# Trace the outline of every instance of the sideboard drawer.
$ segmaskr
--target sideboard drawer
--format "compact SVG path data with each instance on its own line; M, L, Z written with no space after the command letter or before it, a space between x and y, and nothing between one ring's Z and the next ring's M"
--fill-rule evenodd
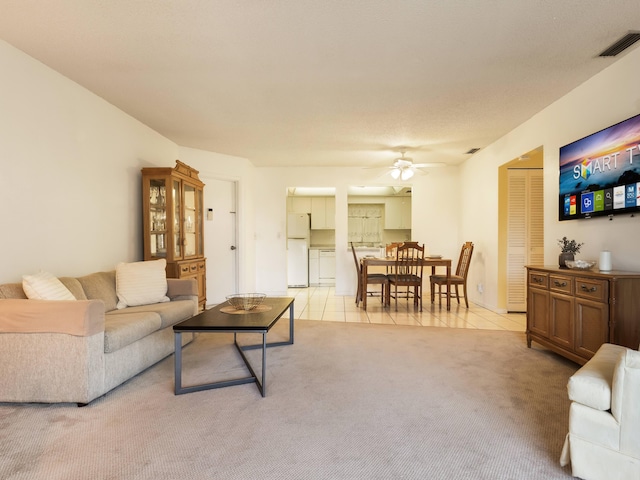
M528 281L529 285L533 287L544 288L548 288L548 279L549 277L547 273L535 272L530 271Z
M576 297L586 298L600 302L607 302L608 298L608 280L602 280L582 278L579 277L575 279L576 285Z
M554 291L561 292L569 294L573 294L573 285L574 283L571 277L556 275L549 275L549 288Z

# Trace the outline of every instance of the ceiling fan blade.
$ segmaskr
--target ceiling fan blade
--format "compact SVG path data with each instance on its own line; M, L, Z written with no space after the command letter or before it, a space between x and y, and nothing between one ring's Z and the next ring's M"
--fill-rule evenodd
M377 165L375 166L366 166L361 168L364 169L383 170L390 170L396 167L392 166L386 165Z
M445 163L441 162L432 162L430 163L426 163L414 164L413 166L416 168L424 168L437 167L441 167L445 166Z

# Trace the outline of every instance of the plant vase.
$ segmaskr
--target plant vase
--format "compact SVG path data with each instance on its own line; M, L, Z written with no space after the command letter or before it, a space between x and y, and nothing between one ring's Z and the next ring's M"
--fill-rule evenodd
M566 264L566 261L573 261L574 259L574 253L570 252L561 252L559 256L559 267L562 268L568 268Z

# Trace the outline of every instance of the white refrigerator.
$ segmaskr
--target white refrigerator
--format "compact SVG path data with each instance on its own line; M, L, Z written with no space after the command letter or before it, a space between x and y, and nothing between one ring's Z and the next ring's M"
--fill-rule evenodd
M288 287L309 287L308 268L308 255L310 236L310 217L308 213L298 214L290 213L287 218L287 261L288 283Z

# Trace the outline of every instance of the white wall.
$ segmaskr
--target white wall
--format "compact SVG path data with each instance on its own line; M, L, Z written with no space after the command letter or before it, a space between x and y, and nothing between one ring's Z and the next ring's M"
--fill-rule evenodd
M556 265L559 252L556 239L566 236L585 243L580 258L598 259L601 249L612 250L614 269L640 271L640 256L637 252L637 241L640 230L640 216L617 216L611 222L605 217L584 220L558 222L558 175L559 147L640 113L640 90L637 85L640 74L640 49L636 49L602 72L569 93L493 144L480 151L463 165L460 178L462 205L460 216L461 236L475 242L474 257L469 275L470 298L493 309L497 304L497 286L498 244L497 216L498 166L542 145L544 149L545 264ZM484 283L485 291L482 295L475 289L478 283Z
M239 285L240 292L255 292L255 222L253 194L253 188L255 167L246 159L184 147L180 147L179 152L181 160L199 171L199 177L205 184L204 194L205 200L205 209L208 204L207 194L211 192L211 187L207 187L211 179L235 182L237 186L237 208L238 236L237 240ZM207 270L211 271L216 268L217 257L221 254L208 246L207 237L215 232L206 232L207 225L205 221L205 248L204 252L207 259ZM231 285L226 293L234 292Z
M245 252L240 261L242 288L254 290L254 262L252 181L254 168L248 160L178 146L89 91L0 40L0 196L2 219L0 283L20 281L23 274L43 269L60 276L77 276L100 270L112 270L118 262L142 260L141 191L141 168L151 166L174 166L177 158L198 169L204 182L209 178L238 181L239 233ZM214 268L216 258L211 258L210 268Z
M140 168L154 165L173 165L178 157L178 146L80 86L0 40L0 188L2 231L0 235L0 282L21 281L21 275L43 269L60 276L88 274L95 271L113 269L118 262L138 260L142 258Z
M282 295L287 291L286 264L286 196L288 187L332 187L336 189L336 295L355 295L356 279L352 254L348 246L347 223L347 187L359 185L389 185L397 183L388 178L379 178L379 172L357 168L319 168L257 168L254 194L256 226L256 290L269 294ZM457 166L432 170L426 175L416 175L409 184L413 186L412 205L413 239L425 243L431 252L457 258L460 246L458 212L460 206L457 184Z

